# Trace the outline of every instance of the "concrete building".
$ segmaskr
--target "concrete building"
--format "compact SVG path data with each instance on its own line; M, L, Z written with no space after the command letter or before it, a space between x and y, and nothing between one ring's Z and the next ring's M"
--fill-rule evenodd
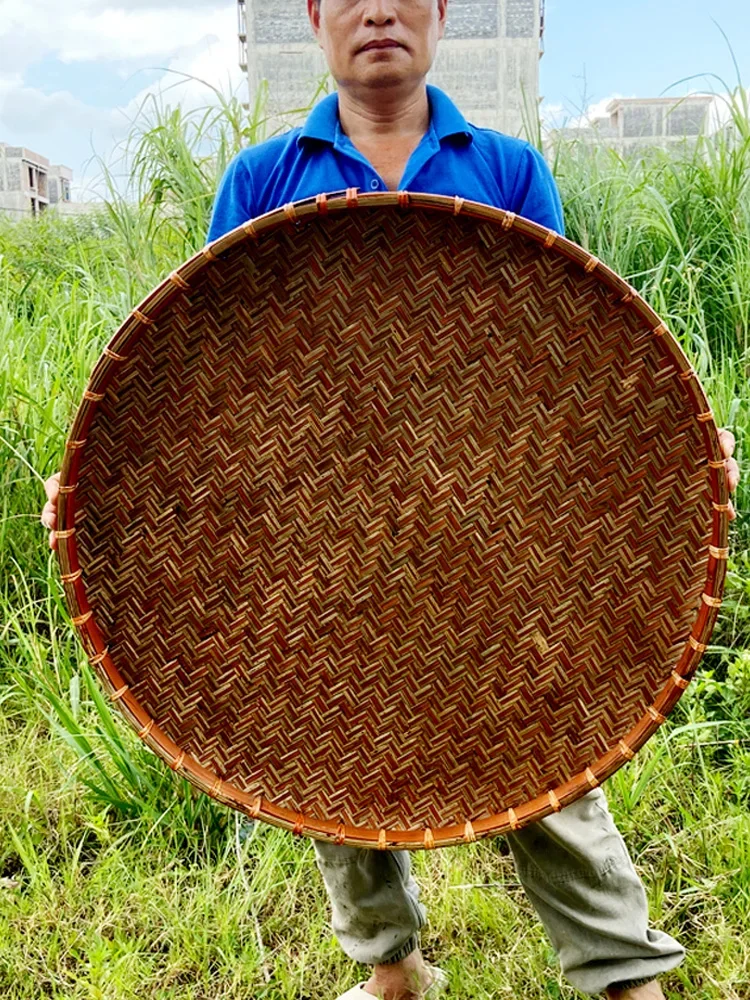
M39 215L51 205L63 207L71 202L72 170L62 165L51 165L48 159L24 147L12 146L0 141L0 211L18 217Z
M700 135L709 133L713 127L711 113L715 99L713 95L698 94L680 98L618 98L607 104L606 115L580 127L551 130L547 142L552 145L559 141L575 141L598 142L616 149L623 154L636 152L643 153L650 147L666 149L694 141Z
M526 108L534 119L537 111L544 0L450 0L445 38L441 41L430 81L447 92L473 124L495 128L513 135L521 134ZM289 124L296 124L303 116L326 73L325 60L312 35L303 0L238 0L240 66L247 72L251 108L267 80L268 94L267 113L274 115L274 124L280 123L279 113L298 109L296 114L283 116Z

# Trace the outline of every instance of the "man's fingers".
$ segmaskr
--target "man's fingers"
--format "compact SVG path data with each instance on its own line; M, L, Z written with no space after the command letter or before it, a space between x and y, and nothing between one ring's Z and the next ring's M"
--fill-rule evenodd
M738 462L733 458L728 458L726 464L728 489L730 493L734 492L739 484L740 476L740 472Z
M44 507L41 516L41 523L47 528L53 530L56 528L57 514L57 504L49 500Z
M725 460L726 477L728 490L731 494L736 490L740 479L740 471L738 462L732 457L736 446L736 442L735 435L730 431L726 429L720 429L718 433L720 446ZM729 516L730 520L734 520L737 516L733 505L730 500L729 507Z
M44 486L48 500L42 511L41 518L41 523L48 529L50 529L49 538L49 545L52 550L57 550L56 528L57 524L57 503L59 495L60 477L60 472L54 474L45 481Z
M731 431L724 429L720 429L718 433L720 446L722 450L725 459L730 459L736 447L736 440L734 435Z
M58 472L46 480L44 487L49 501L55 502L59 494L60 477L60 473Z

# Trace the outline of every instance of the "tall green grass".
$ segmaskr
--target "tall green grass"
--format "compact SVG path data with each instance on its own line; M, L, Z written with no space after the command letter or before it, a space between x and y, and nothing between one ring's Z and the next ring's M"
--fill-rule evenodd
M268 134L260 105L247 112L235 101L219 99L212 107L187 114L151 101L141 109L125 150L129 187L119 190L110 174L109 197L98 212L81 219L42 218L33 223L0 222L0 707L0 995L19 998L330 997L352 983L355 974L327 929L327 907L308 844L275 830L250 825L179 780L109 711L71 632L56 569L38 520L44 479L59 467L66 430L93 363L116 326L148 290L203 243L214 190L225 165L241 146ZM654 919L690 946L688 962L670 979L670 997L750 999L750 617L750 524L746 478L738 491L727 597L705 668L662 733L608 784L612 807L649 889ZM562 144L551 153L571 235L632 282L668 321L698 368L722 424L736 432L740 461L749 456L750 388L750 122L740 91L732 99L733 132L673 155L627 160L604 148ZM501 842L417 856L415 864L432 919L423 937L426 954L450 970L454 997L573 997L522 895Z
M647 158L626 158L602 144L559 143L552 153L553 167L563 194L568 231L571 237L601 257L620 274L628 276L680 336L706 376L728 356L748 358L750 325L750 172L750 130L746 93L740 87L729 101L732 127L683 150L677 155L654 149Z

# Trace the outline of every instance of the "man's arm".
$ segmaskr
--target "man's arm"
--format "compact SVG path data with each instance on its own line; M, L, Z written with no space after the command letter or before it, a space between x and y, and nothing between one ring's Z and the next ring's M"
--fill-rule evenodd
M221 180L215 200L207 240L210 243L250 219L256 214L253 207L254 195L251 173L244 161L244 157L240 154L228 166Z
M562 204L556 182L543 156L532 146L527 144L521 155L512 194L510 200L510 210L558 233L564 236L565 232Z

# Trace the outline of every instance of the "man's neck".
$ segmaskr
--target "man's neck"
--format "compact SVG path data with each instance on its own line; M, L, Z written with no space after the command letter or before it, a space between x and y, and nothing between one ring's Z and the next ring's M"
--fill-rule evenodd
M429 128L430 115L426 86L423 81L418 87L407 93L390 93L386 90L375 90L364 96L352 94L342 88L339 92L339 115L342 129L355 145L390 139L404 139L423 136Z

